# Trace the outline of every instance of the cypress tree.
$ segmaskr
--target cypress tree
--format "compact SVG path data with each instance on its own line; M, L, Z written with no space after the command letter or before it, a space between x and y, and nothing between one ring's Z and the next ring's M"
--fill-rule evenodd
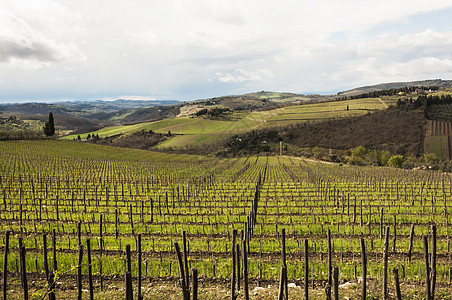
M52 112L50 112L49 115L48 121L46 122L44 127L43 130L45 135L49 137L53 135L54 135L55 131L54 122L54 120Z

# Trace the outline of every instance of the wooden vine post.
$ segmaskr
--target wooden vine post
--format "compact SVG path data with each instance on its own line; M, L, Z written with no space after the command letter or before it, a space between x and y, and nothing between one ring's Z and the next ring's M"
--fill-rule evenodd
M49 272L47 247L47 238L45 233L44 232L42 236L43 238L43 263L44 271L46 275L46 279L49 284Z
M327 233L328 253L328 277L326 291L326 296L328 300L332 299L331 298L332 278L332 256L331 237L331 231L329 227ZM355 204L356 202L356 196L355 198Z
M52 242L53 260L53 270L55 273L58 269L57 264L57 260L56 243L56 232L54 228L53 227L52 234Z
M364 300L366 300L367 279L367 259L366 254L365 243L364 238L361 238L361 247L362 267L362 295L361 299Z
M246 242L243 238L242 243L242 263L243 269L242 267L243 272L244 292L245 300L249 300L248 280L248 268L247 255L246 246Z
M133 298L133 288L132 284L131 265L131 248L130 244L126 244L126 271L125 275L126 291L126 299L129 300L129 299L132 300Z
M198 271L195 267L193 270L192 268L192 286L193 300L198 300Z
M90 300L94 300L94 293L93 282L92 265L91 250L91 246L90 239L88 239L86 240L87 246L87 254L88 272L89 291Z
M409 262L411 262L411 258L413 246L414 234L414 224L412 224L411 227L410 232L409 245L408 254L408 258Z
M436 247L437 249L436 240L436 226L434 223L431 227L432 231L432 236L431 265L431 275L430 273L431 281L430 279L431 285L431 298L434 299L436 283Z
M138 235L138 300L141 300L143 297L141 290L142 280L141 275L142 277L142 249L141 245L142 241L141 242L142 237L141 233L139 234Z
M286 267L283 265L282 264L280 271L279 291L278 296L278 300L283 300L284 298L284 283L286 275Z
M189 275L188 254L187 241L186 236L186 232L184 229L183 234L183 254L184 264L185 276L186 288L188 292L189 290L189 284L190 280Z
M394 287L396 294L397 300L401 300L402 299L401 294L399 278L398 272L398 268L393 268Z
M183 294L183 299L186 300L190 300L190 295L186 286L185 277L184 266L182 256L179 245L177 242L174 242L177 258L179 269L180 277L180 281Z
M21 280L23 288L24 298L24 300L27 300L28 298L28 283L27 279L26 262L26 253L25 246L21 245L23 246L20 246L20 258L21 276Z
M387 270L388 266L388 258L389 238L389 226L387 226L385 230L384 250L383 253L383 299L388 299L389 295L388 294L388 274Z
M6 231L5 244L4 252L3 271L3 299L7 299L7 283L8 263L8 255L9 247L10 231Z
M339 300L339 268L336 266L334 266L333 269L333 275L334 293L334 300Z
M308 245L308 239L305 239L304 242L304 261L305 259L304 266L304 296L306 300L308 299L308 290L309 272L309 259L308 250L309 252Z
M427 236L423 236L424 253L425 267L425 274L426 294L426 299L429 300L431 299L431 294L430 277L429 258L428 243Z
M281 233L281 239L282 249L281 253L282 257L282 264L284 267L284 272L283 285L284 293L283 291L284 297L284 299L287 300L288 298L288 291L287 272L286 253L286 249L285 232L285 228L282 228Z
M232 262L232 269L231 288L231 299L234 300L235 300L237 296L235 291L236 281L236 256L235 252L236 250L236 242L237 230L235 229L233 229L232 234L232 244L231 248Z
M83 250L83 245L80 244L79 247L78 256L77 275L77 298L78 300L82 300L82 268Z

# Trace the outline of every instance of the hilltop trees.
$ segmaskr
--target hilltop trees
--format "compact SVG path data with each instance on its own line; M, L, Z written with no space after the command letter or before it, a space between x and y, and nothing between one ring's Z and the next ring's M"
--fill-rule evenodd
M43 128L44 134L49 137L54 135L55 131L54 122L54 120L52 112L50 112L49 115L48 121L46 122L44 127Z

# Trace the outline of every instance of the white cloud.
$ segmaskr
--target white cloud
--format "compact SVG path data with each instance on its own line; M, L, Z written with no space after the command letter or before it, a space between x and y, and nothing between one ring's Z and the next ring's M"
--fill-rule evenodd
M234 83L241 82L239 83L250 81L263 81L267 80L272 77L271 71L267 70L260 69L255 71L250 71L243 69L237 69L233 71L235 72L225 74L220 72L215 73L218 77L218 81L225 83Z
M435 71L447 77L452 77L447 65L452 58L452 26L440 30L427 27L402 35L392 31L371 32L379 25L397 26L413 15L430 13L452 7L452 0L379 0L321 0L317 1L299 0L192 0L137 0L125 1L115 0L81 1L59 0L4 0L0 9L0 88L0 101L11 95L19 95L25 90L38 95L86 97L115 97L121 95L151 95L183 99L192 99L243 91L269 89L299 92L329 91L362 83L377 83L380 79L399 78L419 78L427 75L435 77ZM416 65L424 65L424 71Z
M68 36L75 32L73 28L77 28L77 26L66 29L61 28L63 18L68 22L73 22L73 25L77 25L77 14L70 11L56 2L44 0L38 4L30 1L7 1L0 11L0 63L10 63L13 67L32 68L37 68L49 65L50 62L55 62L76 57L78 61L84 57L79 51L75 43Z
M392 81L401 81L431 78L451 78L452 74L452 70L451 66L452 56L448 49L452 49L452 32L446 32L440 33L429 29L419 33L400 36L382 36L372 41L346 45L337 45L344 47L349 54L349 59L343 61L337 70L331 70L331 80L338 82L348 78L355 78L349 83L349 87L358 85Z

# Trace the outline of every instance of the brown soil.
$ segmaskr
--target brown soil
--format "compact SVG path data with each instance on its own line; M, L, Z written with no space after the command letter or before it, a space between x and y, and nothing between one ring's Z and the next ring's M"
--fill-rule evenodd
M159 278L143 278L142 290L145 299L162 299L166 300L177 299L182 299L182 293L179 283L178 277L161 277ZM125 292L123 276L108 276L103 279L103 290L100 289L100 280L99 276L94 276L94 299L124 299ZM219 278L199 278L199 299L230 299L230 280ZM252 278L249 283L249 289L250 299L277 299L279 290L277 281L265 281L260 282ZM76 276L67 274L57 278L56 299L77 299ZM46 288L44 275L39 273L28 274L29 295L31 299L45 299ZM339 299L359 299L361 295L361 283L354 280L350 281L342 280L339 286ZM402 295L404 299L424 299L425 288L421 282L401 282ZM8 299L23 299L23 290L20 283L19 274L9 273L8 287L7 291ZM289 281L289 299L304 299L304 286L302 280ZM309 295L311 299L325 299L325 281L315 281L313 286L309 281ZM368 285L367 294L370 299L381 299L381 282L368 278ZM435 299L452 299L452 287L447 284L437 284ZM87 275L83 282L83 299L89 299ZM394 287L390 284L388 288L391 299L395 299ZM133 279L135 298L137 294L137 279ZM242 283L238 299L244 299Z

